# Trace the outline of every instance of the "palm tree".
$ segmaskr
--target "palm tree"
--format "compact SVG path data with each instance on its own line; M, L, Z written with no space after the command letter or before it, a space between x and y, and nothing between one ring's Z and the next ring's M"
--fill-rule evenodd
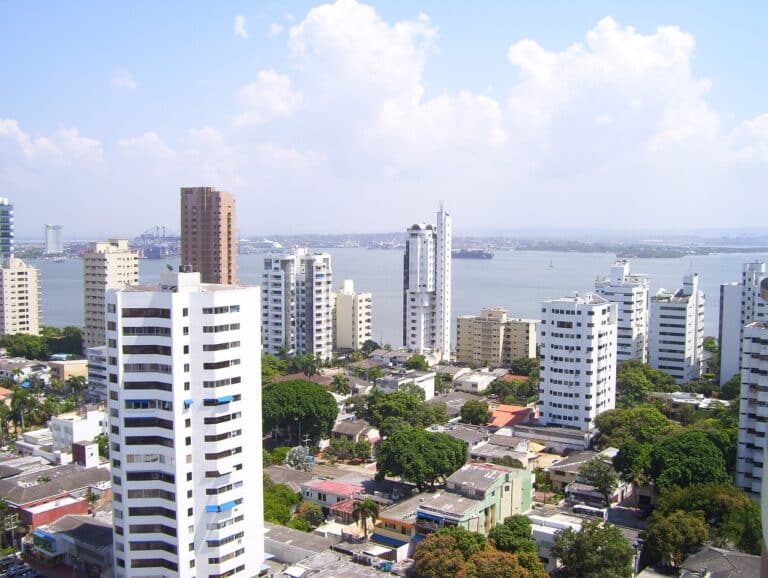
M365 498L364 500L355 502L352 512L352 517L354 522L361 522L364 533L365 541L368 540L367 522L369 517L375 521L377 519L379 511L379 507L376 502L369 498Z
M82 376L72 376L67 379L66 384L76 399L76 403L78 407L84 405L84 396L86 388L86 378Z
M334 376L331 388L334 393L341 395L348 395L351 390L349 384L349 379L345 375L340 373Z

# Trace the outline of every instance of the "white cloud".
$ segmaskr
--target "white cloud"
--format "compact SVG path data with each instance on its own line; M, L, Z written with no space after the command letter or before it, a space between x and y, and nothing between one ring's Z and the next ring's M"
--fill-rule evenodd
M134 90L137 88L137 83L130 71L123 69L119 69L113 76L110 83L111 87L115 89Z
M248 33L246 28L247 22L246 17L242 15L237 15L234 20L234 34L239 37L244 39L248 39Z
M284 30L284 26L281 24L276 22L272 22L269 26L268 31L268 36L271 38L278 36Z
M62 127L50 135L37 137L32 137L21 128L15 119L0 119L0 143L6 147L10 145L9 156L20 153L23 159L30 162L40 163L51 162L60 163L69 162L95 165L101 162L103 153L101 144L98 140L82 136L76 128L66 128Z
M234 125L240 127L255 124L260 124L274 118L290 118L302 102L302 93L292 90L290 78L273 70L261 70L257 76L257 80L245 85L239 90L238 95L241 102L248 110L235 118Z

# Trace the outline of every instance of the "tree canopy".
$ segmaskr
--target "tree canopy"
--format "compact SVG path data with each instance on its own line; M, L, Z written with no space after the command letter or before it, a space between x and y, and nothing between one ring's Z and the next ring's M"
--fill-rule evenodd
M417 354L419 355L414 355L407 359L404 365L405 368L409 370L423 371L424 372L429 371L429 365L424 355Z
M309 435L311 439L318 441L329 436L338 413L338 409L334 397L320 385L304 380L291 380L269 384L263 389L262 408L265 431L275 428L285 428L292 430L300 428L302 435Z
M423 429L414 427L402 427L385 440L380 443L378 453L377 478L381 479L386 475L397 476L413 483L421 490L427 485L432 485L456 471L465 463L467 456L467 446L461 441L446 434L429 432Z
M668 392L675 391L677 387L672 376L649 365L636 360L629 360L619 363L616 377L617 393L616 399L619 406L628 407L644 402L648 394L655 391Z
M618 485L618 480L615 472L610 464L598 458L594 458L580 465L578 475L579 479L585 483L594 486L595 490L603 496L606 504L610 504L610 499Z
M611 447L622 448L627 442L634 441L640 443L654 443L661 435L679 428L663 415L659 409L651 405L640 405L626 409L617 409L606 411L597 416L595 423L601 434L600 443L601 447Z
M505 519L504 523L493 527L489 532L489 537L496 549L504 552L513 553L538 553L538 548L535 542L531 538L531 530L532 522L527 516L519 515L515 515Z
M462 422L475 425L483 425L487 424L491 414L489 408L488 403L480 400L468 400L462 407L460 411Z
M695 483L723 483L729 481L729 476L726 470L724 457L721 451L711 440L704 431L687 430L677 434L667 437L654 446L650 453L650 473L659 489L663 490L675 485L685 487Z
M619 529L612 525L598 520L588 520L583 523L581 530L577 532L569 527L556 535L551 553L563 563L562 575L568 578L630 578L633 573L632 563L633 557L633 549Z
M654 514L648 527L642 534L645 541L644 554L648 562L675 566L679 566L688 555L696 551L708 539L708 528L701 511L687 512L677 510L666 517Z

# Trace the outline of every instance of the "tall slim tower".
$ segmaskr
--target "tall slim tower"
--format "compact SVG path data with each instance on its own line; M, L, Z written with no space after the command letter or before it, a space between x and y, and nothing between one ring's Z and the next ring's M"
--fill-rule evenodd
M200 283L200 273L164 273L159 286L131 287L107 291L107 348L109 383L110 456L112 463L115 568L117 577L132 578L151 576L257 576L264 560L261 434L260 289Z
M760 286L762 280L766 278L766 272L765 263L757 261L743 264L741 283L720 284L720 293L719 343L720 353L720 383L723 384L740 372L742 341L745 326L754 321L766 321L766 301L761 297Z
M622 259L616 261L608 277L598 278L595 283L595 292L610 301L617 303L618 316L617 361L621 361L633 359L646 363L648 346L649 302L649 284L647 275L641 274L630 274L630 266L628 261Z
M88 251L83 254L84 306L84 347L88 348L106 345L105 330L105 291L131 285L136 285L139 281L138 254L129 248L128 241L123 239L112 239L108 241L92 243Z
M542 424L573 428L585 431L594 428L595 418L603 412L615 408L616 386L616 359L617 305L596 294L589 294L542 302L540 334L541 366L539 392Z
M269 255L264 259L263 286L263 332L265 353L277 354L283 351L295 355L312 354L328 361L332 356L333 337L332 280L331 256L327 253L309 254L305 248L298 248L292 255Z
M451 324L451 256L452 242L451 217L441 206L437 214L437 224L414 224L408 229L404 260L403 335L403 343L409 350L421 353L433 353L437 358L449 359L452 353Z
M8 198L0 198L0 262L4 262L5 260L13 257L14 247L14 209Z
M47 224L45 226L45 254L62 254L64 251L63 236L63 225Z
M235 201L230 193L219 191L210 187L181 188L181 265L190 265L193 271L200 272L203 283L237 284L237 242Z
M683 287L674 292L667 292L661 290L651 298L649 344L649 363L654 367L670 374L675 378L676 383L681 384L701 377L703 369L703 353L705 294L698 289L698 274L692 274L683 276Z
M344 280L342 286L333 299L334 337L334 350L350 350L359 351L366 341L372 339L372 298L371 293L355 292L353 280Z
M17 334L39 335L41 316L42 318L40 297L41 291L39 273L37 269L28 265L18 258L6 258L0 271L0 335Z

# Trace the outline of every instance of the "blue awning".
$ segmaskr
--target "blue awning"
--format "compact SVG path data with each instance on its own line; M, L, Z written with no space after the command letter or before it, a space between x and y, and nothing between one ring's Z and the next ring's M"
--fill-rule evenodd
M231 509L236 506L236 502L237 501L233 500L219 505L210 505L206 506L206 512L212 513L216 513L226 511Z
M399 540L386 536L379 534L375 533L371 535L372 540L396 548L407 544L408 542L403 541Z
M426 519L440 522L444 521L445 518L440 516L435 515L426 513L420 510L418 511L417 512L417 517L425 518Z
M229 403L233 401L233 396L231 395L226 395L228 396L223 396L216 399L216 401L220 404Z
M55 536L51 534L40 529L37 529L33 531L33 536L43 539L54 541L56 540Z
M186 408L190 407L193 403L193 401L192 399L188 399L183 401L185 409Z

